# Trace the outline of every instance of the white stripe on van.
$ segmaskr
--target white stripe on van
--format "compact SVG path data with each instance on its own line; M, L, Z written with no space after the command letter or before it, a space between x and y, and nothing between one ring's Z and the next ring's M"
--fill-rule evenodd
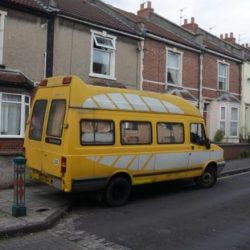
M83 107L86 108L98 108L98 107L92 99L93 98L89 98L84 102Z
M139 159L138 156L134 156L133 160L132 161L129 165L128 168L131 170L138 170L138 163Z
M104 158L103 156L99 162L101 164L105 165L112 166L114 162L115 162L118 156L104 156Z
M124 94L124 95L129 102L134 108L135 110L142 111L149 111L149 109L145 103L144 102L139 95L131 94Z
M93 97L95 101L96 101L101 108L106 109L116 109L116 108L112 102L110 101L106 95L102 94L103 95L97 95Z
M142 97L143 99L152 111L161 112L167 112L166 107L165 109L164 105L160 102L161 101L155 98L146 97Z
M177 106L169 102L160 100L161 99L142 96L142 97L138 95L134 94L120 93L110 93L104 94L96 95L86 100L85 101L82 106L85 108L92 108L97 109L99 108L117 110L117 109L124 110L130 110L145 111L149 112L151 111L167 113L173 113L184 114L183 110Z
M182 110L177 106L169 102L163 101L162 102L167 109L167 111L168 109L170 113L177 113L182 114L184 113L183 110Z
M190 159L189 161L189 165L194 165L205 164L210 157L210 151L205 151L207 152L192 152L192 153L189 159Z
M128 167L129 164L133 158L133 156L129 155L125 156L121 156L119 160L116 162L115 166L116 168L120 168L124 169Z
M123 96L122 94L116 93L111 93L113 94L108 94L108 95L118 108L122 110L132 110L132 107L131 106L126 100Z
M214 151L212 152L211 153L211 158L218 161L219 160L223 159L223 151Z
M124 155L118 156L114 155L104 156L91 156L86 158L93 161L94 161L106 166L122 169L127 169L136 171L137 170L155 170L178 169L191 167L197 165L205 164L209 159L216 161L220 160L223 156L223 151L216 151L211 153L210 151L202 151L202 152L166 153L134 155Z

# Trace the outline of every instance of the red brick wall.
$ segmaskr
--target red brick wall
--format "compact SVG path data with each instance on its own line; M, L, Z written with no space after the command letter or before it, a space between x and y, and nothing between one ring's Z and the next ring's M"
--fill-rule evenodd
M146 81L149 80L154 82L165 83L166 79L166 48L167 48L166 44L157 41L151 40L145 41L144 54L144 67L143 74L144 82L143 86L144 90L155 91L160 92L164 91L165 87L158 84ZM185 87L195 88L199 88L199 54L185 50L177 49L178 52L183 52L182 77L182 85ZM198 94L195 95L198 97Z
M187 51L182 51L184 52L183 55L183 86L193 88L199 89L199 54L193 52Z
M234 62L230 62L229 69L230 67L229 82L229 91L235 93L240 94L241 92L240 81L241 83L241 66L238 64Z
M228 160L232 160L242 158L242 157L244 154L245 153L249 153L250 151L250 144L219 144L219 146L223 148L224 152L224 157L226 161ZM250 158L249 161L250 163Z
M18 152L22 152L24 140L22 139L13 139L7 138L5 139L1 138L0 141L0 154L9 154Z
M144 55L144 64L143 77L144 79L163 83L165 82L165 78L166 58L166 48L165 44L155 41L151 40L147 40L146 42L145 40Z
M204 57L203 79L203 87L211 88L213 89L217 89L217 66L218 60L224 60L222 59L210 54L205 54ZM232 61L226 60L224 61L229 64L229 91L235 93L240 94L240 81L241 76L240 69L241 65ZM203 90L203 96L205 97L216 98L220 96L220 93L216 91L207 90Z

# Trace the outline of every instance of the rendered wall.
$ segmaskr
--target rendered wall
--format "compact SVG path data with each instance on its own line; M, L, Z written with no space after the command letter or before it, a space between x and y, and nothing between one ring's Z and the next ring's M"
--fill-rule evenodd
M117 37L116 43L115 62L115 76L116 80L107 80L99 78L90 77L91 47L91 28L83 24L76 23L63 19L56 19L55 28L54 57L54 75L69 74L74 74L78 76L88 83L101 82L114 82L121 83L130 88L139 88L139 67L140 63L138 47L138 40L129 38L108 32L106 33ZM103 31L96 29L92 28L92 30Z

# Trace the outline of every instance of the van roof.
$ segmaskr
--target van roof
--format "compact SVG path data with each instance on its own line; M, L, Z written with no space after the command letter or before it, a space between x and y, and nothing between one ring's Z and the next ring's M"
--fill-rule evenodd
M97 109L114 110L129 111L133 112L170 113L182 115L189 115L201 117L201 115L197 108L189 102L180 97L174 95L151 92L128 89L124 89L118 88L89 85L76 76L57 76L49 78L48 79L46 87L50 87L63 86L64 79L66 79L65 83L70 87L70 106L76 108ZM45 88L41 86L40 88Z

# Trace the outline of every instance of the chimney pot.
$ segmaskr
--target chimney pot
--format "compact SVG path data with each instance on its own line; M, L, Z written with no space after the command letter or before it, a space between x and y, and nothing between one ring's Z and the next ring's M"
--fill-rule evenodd
M144 3L141 3L140 6L140 10L143 10L144 8Z
M147 4L147 8L151 9L151 1L148 1Z
M230 38L231 38L235 37L233 36L233 32L230 33Z
M191 17L191 23L195 23L195 18L193 17Z
M226 40L228 37L228 33L226 33L225 36Z
M223 34L220 34L220 39L223 39Z
M188 19L184 19L184 25L187 25L188 23Z

